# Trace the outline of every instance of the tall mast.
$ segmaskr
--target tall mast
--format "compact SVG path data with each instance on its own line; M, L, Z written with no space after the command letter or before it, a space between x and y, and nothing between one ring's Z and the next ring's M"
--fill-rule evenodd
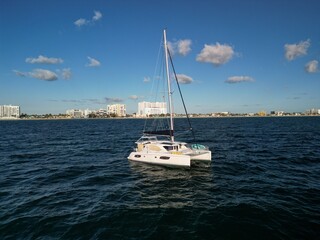
M165 28L163 32L164 40L164 47L165 55L166 73L167 77L168 93L169 106L170 118L170 130L171 134L170 137L172 142L174 141L174 137L173 132L174 128L173 119L173 112L172 97L171 86L169 72L168 55L168 50L166 36L166 31Z

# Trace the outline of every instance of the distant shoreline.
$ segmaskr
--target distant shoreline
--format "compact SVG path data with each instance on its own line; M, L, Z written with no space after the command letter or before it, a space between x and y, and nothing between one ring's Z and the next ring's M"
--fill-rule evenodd
M19 121L23 120L30 121L34 121L40 120L38 121L49 120L118 120L137 119L143 119L141 120L148 119L152 119L157 117L149 117L151 118L143 117L123 117L103 118L69 118L65 117L67 118L0 118L0 121ZM320 115L296 115L276 116L272 116L268 115L270 116L196 116L190 117L188 118L195 119L200 119L200 118L204 119L204 118L208 119L213 118L213 119L226 118L280 118L301 117L320 117ZM176 119L186 118L186 116L177 116ZM161 117L164 118L166 117Z

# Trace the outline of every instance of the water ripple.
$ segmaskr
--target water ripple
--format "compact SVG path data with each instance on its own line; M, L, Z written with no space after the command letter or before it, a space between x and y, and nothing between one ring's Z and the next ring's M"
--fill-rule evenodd
M195 165L190 169L173 169L130 162L126 158L134 142L138 138L144 124L144 120L77 120L55 121L0 121L0 128L0 162L0 239L139 239L287 239L316 239L320 234L320 188L319 184L320 168L320 118L222 118L220 119L192 119L198 141L208 145L213 153L213 161L211 165ZM189 141L188 136L181 136L181 141ZM179 125L183 119L177 119L176 123Z

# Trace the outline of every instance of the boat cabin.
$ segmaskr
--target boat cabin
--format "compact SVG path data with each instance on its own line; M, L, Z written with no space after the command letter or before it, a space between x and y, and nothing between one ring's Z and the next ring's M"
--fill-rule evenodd
M180 142L172 142L167 139L161 140L159 140L157 136L143 136L136 142L137 146L137 150L138 152L147 151L154 151L159 152L157 151L172 152L177 152L186 149L186 143Z

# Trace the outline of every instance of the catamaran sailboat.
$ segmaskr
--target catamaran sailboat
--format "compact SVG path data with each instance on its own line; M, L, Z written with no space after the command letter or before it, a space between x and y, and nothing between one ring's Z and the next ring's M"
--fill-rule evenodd
M184 142L175 141L174 134L173 107L170 75L169 70L169 57L172 65L172 60L166 38L166 29L163 33L164 45L164 50L167 86L168 101L170 116L169 130L144 131L143 135L136 143L137 145L128 157L129 160L151 164L180 167L190 167L192 161L202 161L211 162L211 152L208 147L200 144L188 144ZM173 71L176 81L181 97L182 97L178 81L174 68ZM182 98L184 109L186 110L184 102ZM187 112L186 113L188 120L189 120ZM192 130L191 125L190 128Z

